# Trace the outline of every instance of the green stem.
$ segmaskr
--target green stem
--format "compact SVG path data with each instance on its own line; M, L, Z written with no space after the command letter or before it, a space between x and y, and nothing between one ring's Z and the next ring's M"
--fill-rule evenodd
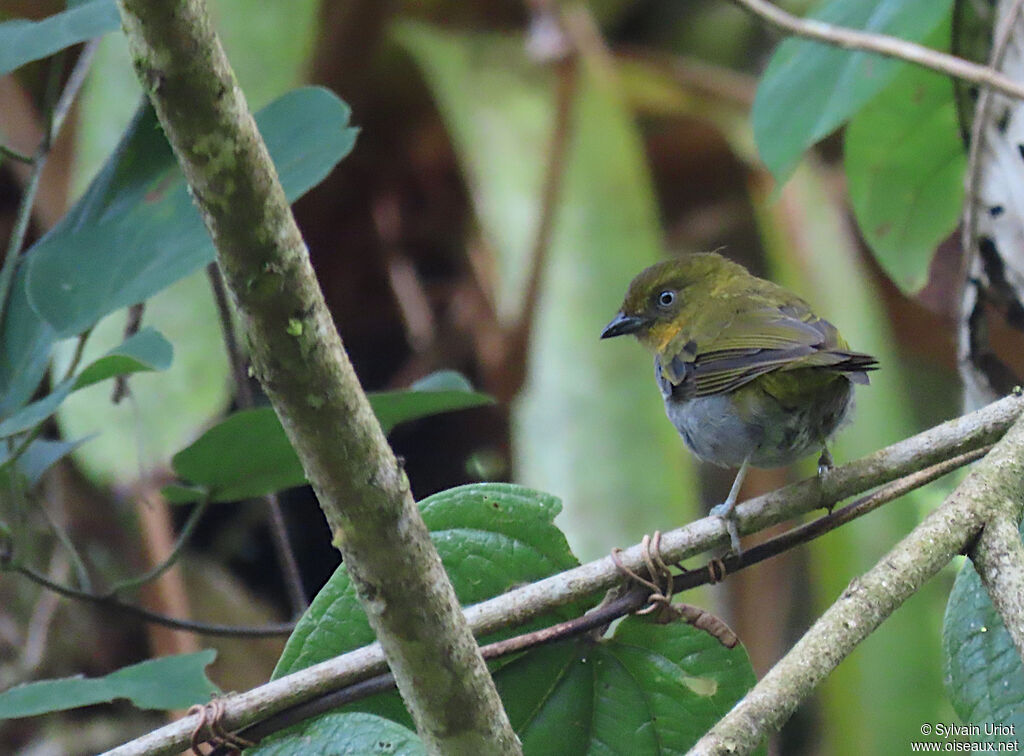
M171 552L164 561L138 576L120 581L112 586L107 594L113 596L123 591L143 585L157 579L176 563L195 528L209 504L209 498L205 497L195 504Z

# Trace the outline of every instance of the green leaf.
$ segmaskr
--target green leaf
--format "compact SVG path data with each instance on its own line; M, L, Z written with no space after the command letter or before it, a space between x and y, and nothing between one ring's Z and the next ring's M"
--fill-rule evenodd
M114 155L69 215L27 253L27 290L31 307L62 336L76 335L108 313L143 300L213 260L213 246L150 108L142 108ZM350 109L324 88L305 88L288 93L258 113L256 119L290 202L323 179L353 145L357 131L348 126Z
M173 457L171 466L179 477L208 490L212 502L237 501L304 484L306 480L302 467L272 408L263 407L236 412L204 433L199 439Z
M82 370L75 379L74 389L77 390L117 375L125 375L137 372L166 370L170 366L173 356L173 346L155 329L147 327L134 334L117 347Z
M15 687L0 694L0 719L24 717L112 701L119 698L129 698L135 706L145 709L179 709L207 701L218 689L205 675L204 668L212 662L216 655L215 650L206 650L195 653L178 655L149 660L123 668L101 678L76 677L33 682Z
M504 592L515 585L531 582L578 565L561 532L552 522L562 507L557 498L513 484L497 483L479 483L443 491L419 502L422 514L461 603L468 606ZM318 594L290 637L274 672L276 678L373 641L374 635L365 617L346 569L342 566L332 576ZM554 612L555 618L547 617L548 623L571 617L572 608Z
M606 554L614 539L630 542L668 522L684 521L697 515L693 466L671 424L666 421L648 359L636 344L600 342L597 335L619 306L632 277L664 254L657 208L641 135L619 90L600 66L585 58L580 63L569 144L563 162L565 173L537 309L526 384L513 409L513 443L518 451L516 478L527 485L553 492L572 504L561 520L573 543L586 557ZM523 39L507 34L455 34L408 21L395 27L395 37L420 67L443 116L470 191L474 209L499 274L495 297L502 317L511 318L521 306L539 214L552 132L556 83L549 70L526 58Z
M345 713L330 713L308 720L299 727L265 738L257 747L245 750L246 756L293 756L300 753L306 756L426 756L426 751L415 732L388 719L360 712Z
M752 111L755 138L762 160L780 183L788 179L804 151L836 129L889 84L899 71L908 65L870 53L849 51L822 43L790 38L779 45L760 81ZM809 16L836 25L896 36L912 41L925 40L949 15L952 0L827 0Z
M384 392L376 392L369 394L370 403L385 433L389 433L398 424L445 412L493 404L493 397L474 391L466 378L455 371L438 371L413 384L412 389Z
M29 488L37 484L47 470L95 435L70 441L59 441L39 439L33 441L28 447L16 463L18 470L24 477ZM0 444L0 485L6 486L11 465L10 452L7 444Z
M47 57L67 47L110 32L120 28L120 17L114 0L93 0L83 2L39 21L32 21L17 19L0 24L0 77L27 63Z
M173 458L172 464L176 474L199 488L179 487L164 490L178 503L197 500L200 492L209 492L213 502L236 501L307 483L305 472L272 408L266 407L236 413L209 430L198 440ZM473 391L465 377L451 371L443 371L426 377L413 385L424 388L368 394L371 405L386 434L397 424L430 415L493 403L491 397ZM189 490L197 494L190 498Z
M73 380L68 380L58 386L48 395L23 407L17 412L0 423L0 439L34 428L54 414L59 406L73 389Z
M1024 667L1002 619L994 608L972 564L967 560L959 573L950 594L943 625L943 647L946 665L945 683L948 695L958 716L966 723L980 726L981 734L971 738L976 741L1017 742L1024 732ZM1015 736L987 731L986 725L1013 726Z
M502 662L494 676L510 718L528 753L585 754L605 750L610 753L683 753L749 689L756 679L742 647L726 651L715 639L681 622L664 625L629 617L620 624L613 638L598 642L574 640L539 648ZM562 507L556 498L510 484L477 484L445 491L421 502L421 511L462 604L472 604L577 564L553 520ZM373 636L344 567L332 576L296 627L274 672L274 679L373 641ZM410 722L396 693L359 701L348 708L372 712L405 724ZM577 604L495 637L507 636L581 614L588 604ZM312 721L289 732L290 737L314 737Z
M727 649L708 634L680 621L662 625L636 616L623 619L612 638L597 642L573 641L529 652L504 667L495 678L509 717L528 754L562 753L567 754L616 753L647 754L684 753L757 682L743 646Z
M3 320L0 342L0 417L7 416L28 402L40 384L46 371L53 345L57 339L56 333L29 307L25 286L25 266L21 265L13 280L8 310Z
M915 293L926 283L930 261L938 244L953 231L959 220L964 195L963 178L967 162L959 132L952 84L948 78L912 65L901 70L892 83L858 113L850 123L845 134L845 164L850 198L860 229L888 276L907 293ZM945 23L933 39L934 47L948 46L949 28Z

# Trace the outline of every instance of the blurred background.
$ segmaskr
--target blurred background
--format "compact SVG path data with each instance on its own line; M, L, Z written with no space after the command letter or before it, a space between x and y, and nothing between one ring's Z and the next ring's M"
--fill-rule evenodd
M647 354L631 340L598 341L635 272L668 255L716 249L799 293L842 330L853 348L879 356L882 368L858 394L856 417L832 449L840 464L960 414L950 285L959 264L957 244L945 244L920 295L903 296L876 265L851 218L840 137L829 138L805 158L783 187L758 162L749 120L757 79L778 39L725 0L597 0L568 9L564 28L552 28L542 5L516 0L347 0L211 0L211 13L253 109L304 82L326 86L351 105L360 134L353 154L294 208L335 321L366 390L402 387L437 369L457 369L497 404L418 421L395 429L390 442L404 459L417 498L472 480L512 480L560 495L565 507L558 521L582 561L701 516L725 496L734 473L696 465L665 418ZM167 480L170 457L238 402L209 283L203 274L184 280L148 303L145 317L175 344L173 369L131 379L131 399L113 405L108 386L81 391L65 404L57 423L68 437L101 430L45 483L69 534L95 563L124 574L158 561L184 517L153 494ZM783 754L880 754L915 737L922 722L956 721L942 689L941 623L952 567L912 599L844 663L771 745ZM284 640L225 640L175 633L54 597L14 577L0 577L0 688L27 679L77 674L99 675L158 653L220 648L211 676L223 690L244 690L267 680ZM851 580L874 563L954 485L946 479L802 548L685 599L708 607L733 625L762 675ZM145 595L148 605L173 614L238 625L290 619L295 611L263 504L242 503L209 511L179 568ZM37 238L63 214L116 144L140 97L122 36L105 37L74 114L47 166L31 232ZM160 725L158 717L117 704L0 724L0 751L30 754L90 753ZM338 563L323 517L308 491L291 491L280 502L306 596L312 596ZM30 153L39 139L46 61L0 79L0 129L6 144ZM0 236L7 237L26 176L15 163L0 164ZM813 459L793 469L751 472L742 495L753 495L813 473ZM57 0L1 0L0 17L41 18L64 8ZM98 354L120 340L124 312L102 323L88 344ZM71 570L54 549L49 568L58 579ZM791 1L778 4L802 14L811 3Z

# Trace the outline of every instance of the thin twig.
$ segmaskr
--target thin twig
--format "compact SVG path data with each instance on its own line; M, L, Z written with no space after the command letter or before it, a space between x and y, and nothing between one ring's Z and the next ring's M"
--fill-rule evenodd
M34 159L32 156L24 154L2 144L0 144L0 156L30 165L33 163Z
M247 408L253 406L254 398L245 362L240 349L235 326L233 313L220 269L215 261L207 266L206 271L217 308L222 330L222 334L237 392L239 405Z
M555 95L556 105L540 200L540 213L530 256L530 268L521 312L512 337L518 363L523 365L527 354L540 299L543 277L546 270L563 181L566 171L568 149L572 132L572 117L578 88L579 66L578 55L571 54L555 63L557 85Z
M176 563L196 526L208 507L209 499L203 498L195 504L180 532L173 548L166 558L161 562L140 575L117 582L108 590L108 595L113 596L126 590L144 585L157 579Z
M152 611L109 595L96 594L80 590L55 582L27 567L15 562L5 566L7 570L20 574L38 585L68 598L90 603L115 612L172 628L212 636L239 637L277 637L289 635L294 629L295 622L279 623L270 623L260 626L241 626L213 623L206 623L176 618Z
M870 52L912 63L1004 94L1015 99L1024 100L1024 86L991 68L896 37L837 26L817 20L797 17L764 0L730 0L735 4L783 32L848 49Z
M83 358L85 346L94 326L90 326L77 337L75 350L65 372L64 381L70 380L74 375Z
M35 671L42 661L49 633L59 602L59 596L51 592L42 592L32 612L25 635L25 639L18 665L18 674L21 679L25 679ZM57 550L52 556L48 573L56 582L65 579L70 566L67 555Z
M39 507L55 536L67 553L75 568L76 575L80 589L87 592L92 592L92 585L87 566L84 559L76 547L71 537L65 528L49 510L44 502L39 502Z
M284 572L284 581L293 616L299 616L309 605L296 557L288 536L286 523L277 493L272 493L261 497L267 511L269 528L278 562ZM235 329L233 313L218 263L214 262L206 267L221 323L223 338L237 389L237 402L240 407L249 408L254 406L255 400Z

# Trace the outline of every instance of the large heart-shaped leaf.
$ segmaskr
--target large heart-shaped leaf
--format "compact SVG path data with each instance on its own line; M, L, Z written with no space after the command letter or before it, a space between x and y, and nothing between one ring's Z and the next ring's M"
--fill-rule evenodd
M581 639L540 647L494 666L493 673L507 711L527 754L650 753L683 753L753 685L755 678L743 647L727 650L709 635L679 622L664 625L628 617L608 640ZM553 497L510 484L478 484L445 491L421 502L423 516L462 604L469 604L496 595L517 584L532 581L576 564L561 533L551 522L561 506ZM275 671L275 678L368 643L374 637L343 566L326 584L294 631ZM395 692L357 702L346 709L370 712L409 726L409 719ZM278 736L284 742L321 743L316 719ZM580 614L587 604L561 609L517 632Z

